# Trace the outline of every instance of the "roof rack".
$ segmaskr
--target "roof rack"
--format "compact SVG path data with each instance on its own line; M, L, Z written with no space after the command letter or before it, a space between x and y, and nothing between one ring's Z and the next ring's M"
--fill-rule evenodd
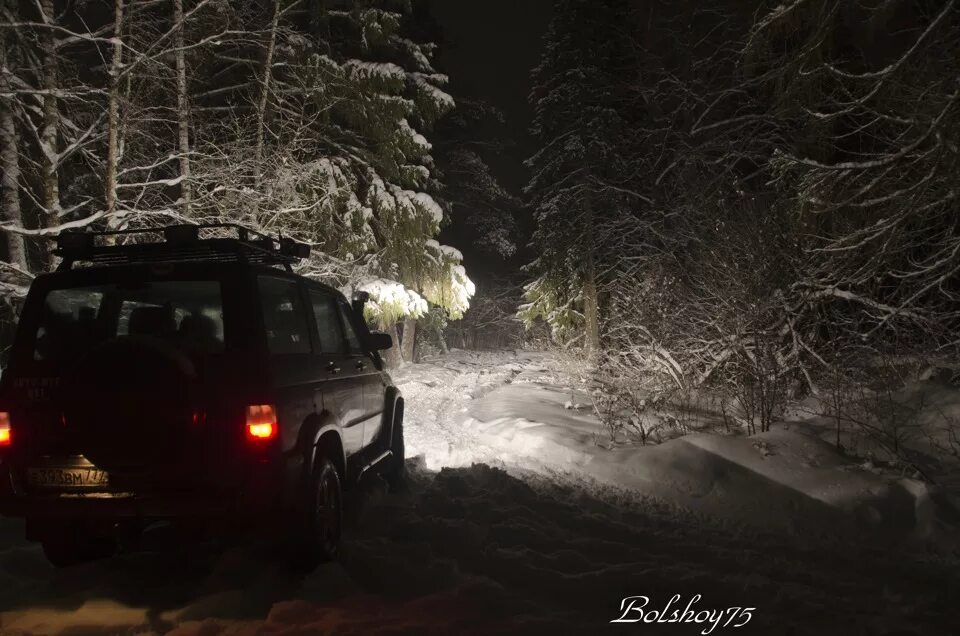
M145 229L92 232L61 232L56 238L55 254L63 259L58 269L67 271L78 261L107 265L140 264L144 263L212 261L219 262L242 262L283 266L289 271L295 263L310 256L310 246L285 237L273 238L237 224L214 223L193 225L187 224ZM163 236L162 242L141 242L122 244L98 244L98 238L150 234ZM209 237L201 238L202 230Z

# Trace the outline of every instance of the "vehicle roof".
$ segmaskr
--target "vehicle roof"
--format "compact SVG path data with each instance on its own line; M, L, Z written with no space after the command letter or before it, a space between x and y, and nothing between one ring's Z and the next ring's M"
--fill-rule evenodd
M179 276L189 276L193 277L233 275L242 276L261 274L290 278L305 281L313 287L320 288L345 300L347 299L338 289L316 280L269 265L238 262L196 261L174 262L84 267L78 267L41 274L36 277L32 286L45 288L117 281L127 281L148 278L154 280L175 279Z

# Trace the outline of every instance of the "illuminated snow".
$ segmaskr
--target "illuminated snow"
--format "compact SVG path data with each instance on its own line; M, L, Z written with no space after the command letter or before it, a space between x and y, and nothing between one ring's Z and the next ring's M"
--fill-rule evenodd
M389 308L388 313L396 313L403 316L420 317L427 313L429 308L425 299L416 292L395 281L380 278L366 280L357 285L358 290L370 293L369 308L375 315L379 315Z

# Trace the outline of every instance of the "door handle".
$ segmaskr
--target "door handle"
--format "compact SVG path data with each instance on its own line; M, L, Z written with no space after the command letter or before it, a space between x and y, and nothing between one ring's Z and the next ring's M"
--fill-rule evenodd
M365 369L366 368L366 364L362 361L358 361L355 366L356 369L361 371Z
M331 362L327 364L327 371L332 374L336 374L340 372L340 367L335 365L335 363Z

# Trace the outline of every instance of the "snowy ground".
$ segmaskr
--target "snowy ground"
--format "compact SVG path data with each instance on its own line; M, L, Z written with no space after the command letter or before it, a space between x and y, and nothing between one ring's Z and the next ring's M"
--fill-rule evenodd
M603 449L590 408L564 408L590 402L567 367L545 354L454 354L402 370L394 376L407 398L406 436L412 476L406 492L388 494L377 480L366 484L352 511L351 532L339 560L302 579L280 569L267 547L251 542L225 549L180 541L161 530L149 537L144 551L59 572L47 567L38 549L20 541L20 523L0 521L0 633L82 634L169 633L184 635L253 634L453 634L630 632L656 634L957 634L960 570L950 546L956 524L937 493L910 479L894 479L856 466L798 425L777 429L759 439L695 435L647 448ZM662 609L674 595L681 595L661 620L694 601L692 616L706 622L614 624L625 596L649 596L648 610ZM745 627L732 627L743 620L739 607L756 607Z
M502 467L514 473L529 471L568 483L617 488L728 521L803 535L818 533L827 536L868 534L875 540L955 547L959 518L944 492L909 476L888 473L839 453L824 437L829 437L831 423L823 418L804 417L803 409L794 409L791 422L754 436L700 433L688 435L657 445L611 444L593 413L583 371L546 353L487 354L456 351L452 355L401 370L396 378L408 399L411 424L407 433L409 454L424 456L427 468L466 467L478 462ZM943 393L930 402L940 411L960 410L960 392L952 390L953 405Z

